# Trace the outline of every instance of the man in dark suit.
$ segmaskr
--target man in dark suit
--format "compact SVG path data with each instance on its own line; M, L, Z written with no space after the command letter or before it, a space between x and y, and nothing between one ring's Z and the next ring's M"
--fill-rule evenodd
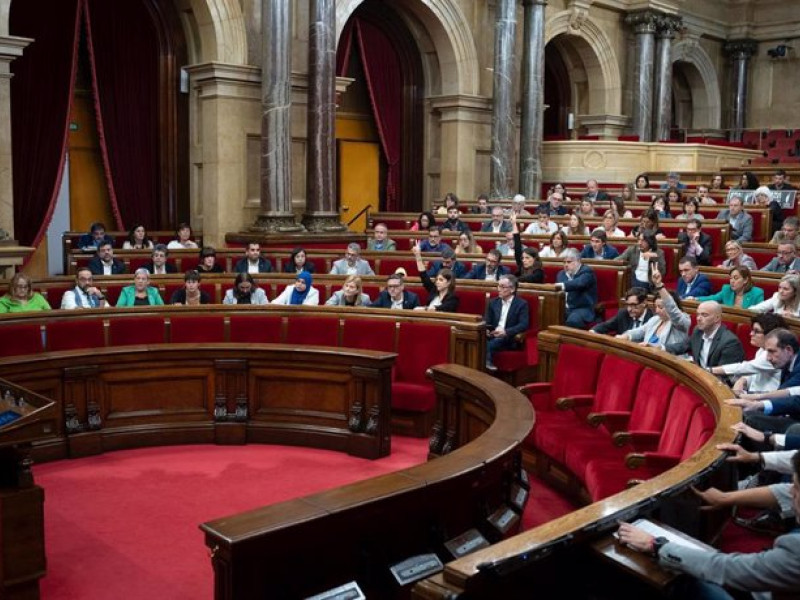
M105 225L99 221L91 224L89 233L81 235L78 242L78 247L83 250L88 251L96 251L99 246L103 241L113 245L114 241L112 237L106 234Z
M167 260L169 252L166 245L162 244L156 244L153 249L151 256L151 261L143 265L144 269L148 270L149 273L154 275L159 274L172 274L177 273L177 269L174 264L173 264Z
M415 293L404 290L404 278L400 273L391 274L387 279L386 289L379 294L375 301L370 304L370 307L393 309L413 309L419 306L419 298Z
M605 191L599 190L598 182L594 179L588 180L586 185L587 189L587 193L583 197L583 199L589 200L594 203L601 201L606 201L610 200L609 196Z
M503 207L497 206L493 206L491 214L492 218L482 223L481 228L481 232L488 233L504 233L512 231L512 226L510 222L504 219Z
M568 248L563 255L564 269L557 274L555 288L567 292L566 305L566 325L572 327L585 328L595 320L595 306L597 302L597 284L596 277L592 269L582 263L578 251L573 248Z
M486 280L492 280L497 281L508 272L507 268L501 264L501 255L499 250L495 249L491 249L487 253L484 264L474 264L472 269L464 276L465 279Z
M711 236L701 231L701 221L697 219L691 219L687 223L684 231L678 233L677 240L683 245L682 256L693 256L699 265L711 266L712 242Z
M432 262L427 272L430 278L433 280L442 268L447 268L451 270L456 279L463 278L468 273L465 265L457 260L454 250L448 246L444 246L441 251L441 260L437 260Z
M646 303L647 297L647 292L644 288L634 287L627 291L624 299L625 305L625 310L618 310L615 316L608 320L595 326L591 331L595 333L619 335L637 327L641 326L649 320L653 315L652 311L648 308Z
M515 336L529 329L529 307L527 302L516 295L519 280L513 275L507 274L500 277L498 284L498 296L489 303L485 317L486 329L488 337L486 363L487 370L494 371L493 356L495 352L516 347L517 343Z
M722 324L722 306L713 300L700 303L696 311L697 324L690 338L690 350L696 364L705 369L745 361L745 354L740 339Z
M112 275L125 273L126 269L125 264L121 261L113 257L113 251L112 242L101 242L97 249L96 256L89 261L88 266L93 275Z
M269 273L273 271L272 263L266 258L261 255L261 250L259 242L248 242L245 252L245 256L237 261L234 267L235 273L249 273L253 274L260 273Z
M677 294L681 300L691 297L699 297L711 295L712 291L711 283L707 276L699 272L698 264L695 258L691 256L685 256L679 260L679 272L680 276L677 287Z
M607 233L601 229L596 229L591 232L590 244L585 245L581 253L581 259L591 259L612 260L619 257L619 253L616 248L607 244Z

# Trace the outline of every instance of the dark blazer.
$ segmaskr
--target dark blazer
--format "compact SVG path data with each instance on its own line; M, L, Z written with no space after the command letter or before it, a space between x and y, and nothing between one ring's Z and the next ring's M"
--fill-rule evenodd
M480 231L485 233L486 232L493 232L492 227L493 223L491 219L482 223ZM504 233L512 231L512 226L510 222L504 219L501 223L500 232Z
M550 216L563 216L569 214L569 209L563 205L562 205L557 208L553 207L549 201L545 203L541 204L537 211L543 211L546 209Z
M89 262L87 266L94 275L103 275L104 271L102 262L99 257L95 256ZM112 264L112 274L124 274L126 271L126 265L120 260L114 258Z
M545 275L543 269L539 268L530 273L524 273L524 267L522 261L522 256L523 248L520 234L516 233L514 236L514 256L517 267L517 271L516 275L519 279L520 283L545 283Z
M454 260L451 269L456 278L463 278L466 276L467 272L465 265L457 260ZM428 275L432 278L436 276L443 267L441 259L432 262L427 272Z
M463 276L466 279L485 280L487 268L485 264L475 264L471 270ZM499 265L496 270L494 279L498 281L501 276L508 274L508 269L503 265Z
M114 239L106 233L101 240L95 240L94 236L90 233L86 233L81 235L78 242L78 247L81 249L95 249L99 247L101 243L105 243L114 244Z
M295 273L296 269L293 263L288 261L283 264L283 269L282 269L284 273ZM315 273L315 268L314 263L307 260L304 266L304 270L310 273Z
M267 258L259 257L258 264L258 273L269 273L273 271L272 263ZM248 270L248 261L245 256L237 261L234 267L234 272L239 273L246 273Z
M383 290L374 301L368 306L379 308L392 308L392 301L388 291L387 290ZM413 309L419 306L419 297L413 292L404 289L403 296L403 309Z
M439 226L440 230L456 231L460 233L469 231L470 229L468 225L459 219L453 220L447 219Z
M564 270L559 271L556 278L557 282L563 284L565 292L567 292L567 305L570 310L579 309L589 309L594 312L597 301L597 284L596 277L592 269L586 265L582 264L580 268L573 278L569 280Z
M800 356L798 356L792 370L787 372L785 376L782 375L779 389L784 389L790 387L795 387L800 385ZM796 398L800 401L800 396ZM773 406L775 402L773 399Z
M610 197L607 192L602 190L598 190L594 198L593 198L588 194L586 194L581 198L590 200L593 202L605 201L609 201Z
M202 264L197 266L196 271L200 273L223 273L225 272L223 268L219 263L215 263L211 269L206 269L202 268Z
M611 260L619 257L619 253L617 249L612 246L605 244L603 247L602 259ZM581 252L581 259L594 259L595 257L594 250L590 243L584 246Z
M186 304L186 292L185 288L181 288L174 291L170 300L170 304ZM201 289L200 291L200 304L210 304L211 300L209 294Z
M700 230L699 243L702 248L702 252L700 256L696 256L698 264L706 266L711 266L712 240L710 235ZM689 241L686 232L682 231L678 233L677 240L683 245L682 256L686 255L689 245Z
M745 359L745 354L741 342L737 336L726 328L724 325L720 325L712 342L708 356L707 367L713 367L735 363L743 362ZM700 365L702 347L703 345L703 334L699 329L695 328L690 338L690 351L694 359L696 364Z
M441 304L436 309L437 311L446 312L458 312L459 298L453 293L446 295ZM426 306L429 305L434 298L438 293L434 283L426 271L419 271L419 276L425 289L429 293L429 297Z
M506 320L505 327L506 337L513 339L516 335L529 329L529 307L527 302L515 295L512 301ZM491 300L487 308L485 316L486 330L491 331L496 328L500 320L502 309L502 300L498 297Z
M680 276L678 280L677 291L679 298L683 299L688 296L697 297L711 295L712 287L711 283L707 276L701 273L698 273L691 287L687 291L687 283Z
M617 335L628 331L634 328L634 321L630 316L627 310L623 308L617 311L615 316L594 327L592 331L602 334L613 334ZM640 324L643 325L655 314L648 308L640 318Z
M168 260L165 264L165 271L169 274L173 274L177 273L177 267ZM142 267L147 270L152 274L154 273L155 269L154 265L152 261L145 263Z

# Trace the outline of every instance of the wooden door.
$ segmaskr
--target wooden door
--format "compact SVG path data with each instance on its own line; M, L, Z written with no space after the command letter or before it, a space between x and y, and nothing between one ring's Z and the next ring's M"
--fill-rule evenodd
M363 142L338 140L338 178L339 182L338 191L341 223L348 224L350 230L356 232L365 232L367 225L367 206L372 213L378 211L380 203L379 191L380 179L380 145L375 142Z

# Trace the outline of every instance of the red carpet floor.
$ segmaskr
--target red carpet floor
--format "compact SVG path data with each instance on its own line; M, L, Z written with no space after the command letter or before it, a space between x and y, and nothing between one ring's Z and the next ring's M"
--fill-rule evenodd
M35 466L35 481L46 489L45 515L48 573L41 585L43 600L211 599L213 572L198 524L215 518L317 492L418 464L425 460L427 440L394 438L392 456L374 462L337 453L303 448L264 446L178 446L115 452L80 460L67 460ZM534 526L572 510L572 506L533 479L533 490L523 521L525 527Z

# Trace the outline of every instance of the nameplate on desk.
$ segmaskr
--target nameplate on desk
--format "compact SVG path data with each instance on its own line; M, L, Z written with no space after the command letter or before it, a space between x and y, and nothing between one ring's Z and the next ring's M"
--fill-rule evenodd
M402 586L409 584L439 572L443 570L444 565L435 553L419 555L412 557L394 565L390 569L397 582Z
M341 586L337 587L307 598L304 600L365 600L366 597L363 593L358 585L354 580Z

